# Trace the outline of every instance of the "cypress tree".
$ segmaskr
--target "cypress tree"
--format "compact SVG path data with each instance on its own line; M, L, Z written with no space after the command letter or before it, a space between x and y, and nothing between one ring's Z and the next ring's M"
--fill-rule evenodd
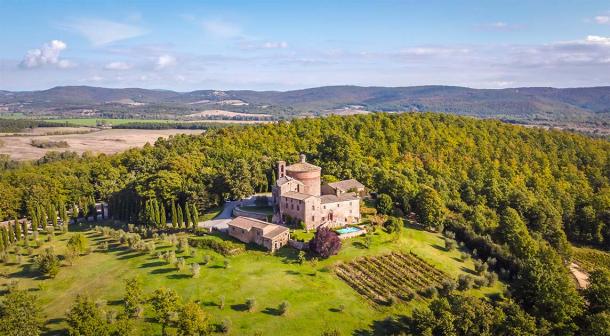
M166 215L166 211L163 202L161 202L160 207L160 226L161 228L165 228L167 223Z
M161 220L161 211L158 200L154 198L155 221L156 227L160 227L162 225Z
M0 227L0 252L2 252L6 250L6 244L4 236L4 228L2 227Z
M191 226L192 222L190 211L190 207L189 203L185 203L184 209L185 215L185 224L186 228L189 228Z
M8 229L4 228L6 227L1 227L0 229L1 237L0 237L3 242L4 250L6 250L10 244L10 242L8 234Z
M177 218L178 224L177 222L178 227L182 228L184 227L183 218L183 212L181 207L178 203L177 208Z
M21 224L23 227L24 246L29 247L29 241L28 226L27 219Z
M176 205L174 201L172 201L171 212L172 223L172 227L175 228L177 227L177 214Z
M38 227L38 219L37 215L35 211L33 211L31 217L32 218L31 223L32 231L35 232L37 231Z
M17 219L15 217L14 221L15 233L16 242L21 241L22 237L21 236L21 226Z
M15 241L15 234L13 226L9 223L8 224L8 235L9 245L12 245Z
M44 210L42 206L39 206L38 209L38 216L40 227L41 225L43 229L46 229L46 227L48 223L46 212Z
M194 227L195 228L197 228L199 221L199 215L197 207L194 203L192 206L192 210L191 215L193 219Z

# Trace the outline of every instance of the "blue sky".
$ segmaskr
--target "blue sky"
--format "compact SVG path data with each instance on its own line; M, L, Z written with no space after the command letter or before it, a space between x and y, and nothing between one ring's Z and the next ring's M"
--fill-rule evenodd
M402 86L436 84L491 88L527 86L546 86L565 87L610 85L610 2L579 0L533 0L357 1L229 1L0 1L0 90L36 90L61 85L89 85L111 87L136 87L180 90L225 89L285 90L327 85Z

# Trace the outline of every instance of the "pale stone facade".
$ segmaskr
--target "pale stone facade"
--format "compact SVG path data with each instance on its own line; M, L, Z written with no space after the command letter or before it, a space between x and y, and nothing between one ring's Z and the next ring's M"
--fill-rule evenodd
M287 244L290 237L289 229L283 226L272 224L251 218L243 217L237 217L228 223L228 233L233 237L245 243L253 243L260 245L273 252Z
M301 154L301 161L287 167L284 161L278 162L277 173L278 178L272 190L275 215L273 220L277 223L284 224L291 222L303 222L308 229L314 229L322 225L330 227L337 227L352 224L356 224L360 221L359 192L364 190L364 186L355 180L346 180L344 184L356 186L356 193L329 185L321 186L321 168L306 162L305 156Z

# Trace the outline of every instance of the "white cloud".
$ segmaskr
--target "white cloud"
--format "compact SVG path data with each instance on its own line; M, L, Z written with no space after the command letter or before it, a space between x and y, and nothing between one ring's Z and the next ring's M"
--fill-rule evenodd
M65 28L83 36L96 46L100 46L112 43L118 41L136 37L146 34L146 30L140 27L134 25L100 19L77 19L69 22L62 26Z
M46 43L40 48L29 50L24 57L20 64L21 68L35 68L47 65L53 65L63 69L68 68L74 65L72 62L64 59L60 59L61 52L67 48L67 44L65 42L58 40L53 40L47 43Z
M609 45L610 47L610 37L605 37L593 35L588 35L590 36L587 36L585 41L588 43L593 44L605 45Z
M232 23L222 20L206 20L201 22L202 28L209 34L216 37L223 38L231 38L240 36L242 32L240 27Z
M131 69L132 66L129 64L125 62L121 62L117 61L115 62L111 62L105 65L104 69L109 70L127 70Z
M172 67L176 65L176 58L170 55L162 55L157 58L155 69L157 70L161 70L167 68Z
M477 25L477 28L480 30L501 31L505 32L519 30L524 28L524 26L519 24L513 24L502 21L498 21L494 22Z
M263 48L268 49L284 49L288 47L288 43L284 41L280 41L282 42L266 42L263 44Z
M602 25L606 24L610 24L610 16L608 15L598 15L593 18L593 21L599 24L603 24ZM588 19L587 21L589 21Z

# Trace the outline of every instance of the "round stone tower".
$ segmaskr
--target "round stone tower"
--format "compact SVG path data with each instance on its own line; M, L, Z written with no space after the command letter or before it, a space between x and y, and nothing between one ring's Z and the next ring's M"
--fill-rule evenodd
M286 167L286 174L291 177L300 181L304 184L304 190L299 191L303 193L316 196L321 196L321 168L306 162L306 158L304 154L300 154L300 162L294 164Z

